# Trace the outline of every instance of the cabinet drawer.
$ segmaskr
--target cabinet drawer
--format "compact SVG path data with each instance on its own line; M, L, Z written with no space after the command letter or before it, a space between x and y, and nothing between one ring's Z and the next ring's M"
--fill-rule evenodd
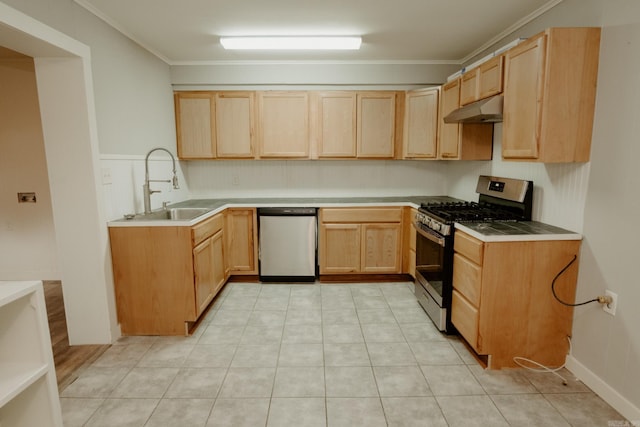
M459 253L463 255L478 265L482 265L483 253L483 242L480 241L466 234L461 232L456 232L454 238L454 250Z
M223 228L224 224L224 218L222 214L218 214L199 223L192 227L192 239L194 247L205 239L211 236Z
M325 208L321 209L321 222L328 222L353 223L363 223L384 222L389 223L394 222L401 223L402 215L402 207L396 208Z
M470 303L458 292L454 288L452 299L451 320L460 333L473 348L477 350L478 336L478 310Z
M453 285L455 289L467 298L467 300L477 307L479 306L480 300L481 280L482 268L457 253L454 255L453 266Z

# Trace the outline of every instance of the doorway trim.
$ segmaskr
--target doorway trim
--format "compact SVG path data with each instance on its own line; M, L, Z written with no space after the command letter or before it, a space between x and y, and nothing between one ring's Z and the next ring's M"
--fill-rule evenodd
M90 47L0 2L0 45L34 58L35 69L52 203L53 218L70 345L91 344L110 344L120 336L116 313L112 270L103 192L100 182L100 162L91 66Z

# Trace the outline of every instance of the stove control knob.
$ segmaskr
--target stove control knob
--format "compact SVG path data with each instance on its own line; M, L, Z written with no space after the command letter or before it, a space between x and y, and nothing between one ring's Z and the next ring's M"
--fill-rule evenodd
M440 223L434 222L432 224L432 229L439 232L440 230L441 232L442 225Z

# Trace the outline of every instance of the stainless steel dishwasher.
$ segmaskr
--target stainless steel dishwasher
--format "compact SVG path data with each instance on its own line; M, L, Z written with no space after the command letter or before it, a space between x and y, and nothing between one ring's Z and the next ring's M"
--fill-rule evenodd
M312 208L281 207L276 208L258 208L259 230L259 275L261 281L314 282L317 275L317 208Z

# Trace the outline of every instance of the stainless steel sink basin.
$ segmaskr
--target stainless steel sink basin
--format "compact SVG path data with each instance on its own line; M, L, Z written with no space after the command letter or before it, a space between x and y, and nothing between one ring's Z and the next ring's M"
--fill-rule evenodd
M132 219L144 221L151 220L163 220L186 221L194 219L211 211L209 208L171 208L171 209L155 211L148 214L137 215Z

